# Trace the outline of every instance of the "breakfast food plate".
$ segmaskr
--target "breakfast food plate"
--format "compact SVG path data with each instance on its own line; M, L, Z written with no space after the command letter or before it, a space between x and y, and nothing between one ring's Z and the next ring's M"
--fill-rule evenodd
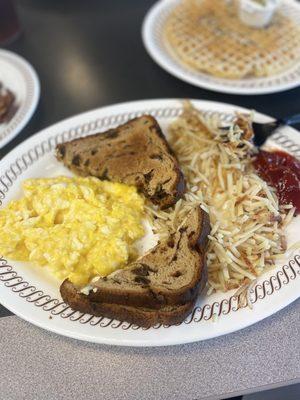
M249 290L249 306L241 301L235 289L224 293L201 294L192 312L181 324L174 326L165 326L158 324L152 328L145 328L112 318L98 317L74 310L63 301L59 292L60 280L54 277L47 270L27 263L13 261L2 256L0 262L0 302L15 314L32 323L47 330L78 339L100 343L129 346L155 346L179 344L208 339L238 330L257 322L273 314L298 298L299 294L298 290L300 275L300 258L298 238L299 224L299 215L286 227L287 251L276 262L276 266L259 277ZM182 113L182 101L170 99L140 101L120 104L91 111L63 121L44 130L19 145L1 161L0 194L3 208L12 200L18 199L21 195L21 182L29 178L39 178L56 177L60 175L72 176L71 172L56 160L54 151L57 144L69 140L115 127L131 119L148 113L155 117L166 135L170 124ZM299 158L300 152L300 144L299 133L291 128L283 128L268 141L267 147L280 148ZM236 106L212 102L193 100L192 105L202 111L204 116L217 117L226 123L230 122L235 111L246 112L250 111ZM255 114L255 121L266 122L271 118L261 114Z
M1 85L5 90L9 90L12 94L14 98L9 118L8 118L0 123L0 147L2 147L14 138L23 128L27 123L35 111L39 99L40 87L38 76L32 66L23 58L9 51L1 49L0 52L0 79Z
M236 94L262 94L278 92L300 86L299 31L300 5L294 0L283 0L280 10L285 19L278 23L279 27L275 29L276 19L267 36L262 29L255 29L234 23L235 30L232 29L234 17L230 16L232 2L212 2L208 0L195 1L198 5L198 10L185 13L192 1L172 0L168 1L160 0L149 11L144 20L142 30L142 36L145 48L156 63L171 74L184 81L203 88L220 92ZM228 7L229 20L218 26L218 20L211 17L222 7ZM290 20L294 24L294 28L288 27ZM220 20L224 20L224 15L220 15ZM277 43L275 52L273 45ZM206 11L200 7L206 7Z

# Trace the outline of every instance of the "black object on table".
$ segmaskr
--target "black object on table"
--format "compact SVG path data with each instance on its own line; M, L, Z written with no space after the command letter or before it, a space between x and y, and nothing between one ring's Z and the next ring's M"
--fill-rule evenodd
M230 95L209 91L189 85L170 75L153 62L144 49L141 37L141 24L146 13L155 0L91 0L87 2L80 0L61 0L57 2L50 0L18 0L17 5L19 17L23 32L16 41L5 48L23 56L33 65L39 75L41 86L41 98L37 109L32 119L23 131L0 151L1 158L17 145L33 134L52 124L75 114L106 105L133 100L156 98L193 98L226 102L254 109L278 118L299 113L300 103L300 87L292 90L276 94L251 96ZM12 314L0 305L0 317Z

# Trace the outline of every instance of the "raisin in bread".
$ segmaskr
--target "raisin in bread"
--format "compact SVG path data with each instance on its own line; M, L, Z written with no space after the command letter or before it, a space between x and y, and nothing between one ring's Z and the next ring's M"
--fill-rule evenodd
M170 325L180 324L192 311L196 300L182 305L166 306L159 309L152 309L144 307L135 307L109 303L101 303L90 301L87 296L79 292L73 284L66 279L61 286L61 294L64 300L75 310L98 317L105 317L118 320L123 321L143 327L148 328L157 324Z
M152 116L145 115L134 119L116 128L100 133L77 139L57 145L56 154L58 160L62 162L75 173L85 176L91 176L136 186L144 195L161 208L166 208L174 204L183 194L185 190L185 182L177 160L166 140L157 122Z
M156 325L155 323L173 324L182 321L191 311L199 293L205 285L207 277L205 258L205 247L210 228L208 215L198 207L191 210L186 219L178 231L171 234L166 242L160 243L145 255L125 269L105 278L101 278L94 283L94 289L87 295L82 293L68 280L64 281L61 287L61 294L65 302L69 304L74 310L124 320L144 326Z

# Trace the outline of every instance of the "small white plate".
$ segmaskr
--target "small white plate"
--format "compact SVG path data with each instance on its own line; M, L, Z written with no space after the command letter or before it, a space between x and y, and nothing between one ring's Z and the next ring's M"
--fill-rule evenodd
M242 94L251 95L264 94L278 92L294 88L300 85L300 61L291 68L277 75L268 77L258 78L232 79L218 78L203 72L197 71L181 63L169 53L165 45L163 39L163 30L166 19L175 6L183 0L160 0L149 10L144 20L142 28L142 37L145 48L153 60L165 70L174 76L184 81L196 86L219 92L235 94ZM299 17L300 24L300 4L293 0L282 0L284 12Z
M165 327L160 325L150 329L144 329L128 323L106 318L100 318L74 311L62 301L59 292L60 282L51 276L42 268L34 267L27 263L16 262L0 258L0 302L15 314L40 327L63 335L92 342L128 346L157 346L178 344L208 339L241 329L273 314L295 300L299 297L300 271L299 247L293 251L287 252L274 269L259 278L250 295L253 309L239 307L237 298L233 296L234 292L218 293L209 296L201 295L191 315L179 326ZM182 101L173 99L139 101L120 104L95 110L67 119L40 132L19 145L0 161L0 200L4 206L10 201L21 196L21 183L25 178L55 176L69 172L55 159L54 150L57 143L85 135L106 130L143 114L150 114L157 118L163 130L167 135L167 127L182 111ZM290 128L284 128L274 136L269 145L276 146L291 152L300 158L300 133ZM224 122L231 119L235 110L250 112L240 107L221 103L192 100L194 106L208 113L218 113ZM300 219L298 215L289 226L287 230L288 248L299 241ZM255 114L255 121L266 122L271 118L261 114Z
M23 58L11 52L4 50L0 50L0 81L4 87L12 91L16 98L17 111L9 122L0 124L0 148L1 148L14 138L25 126L35 111L39 99L40 91L40 86L38 77L32 66Z

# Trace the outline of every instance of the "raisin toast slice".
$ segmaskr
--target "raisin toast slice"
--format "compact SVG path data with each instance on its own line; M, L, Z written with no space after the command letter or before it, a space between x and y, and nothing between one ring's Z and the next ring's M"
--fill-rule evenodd
M60 290L63 298L74 310L89 314L98 317L105 317L121 321L125 321L142 327L148 328L157 324L170 325L180 324L192 311L194 307L196 299L193 301L183 305L173 306L168 306L158 309L153 309L120 305L116 304L92 302L85 294L79 292L73 284L66 279L61 286Z
M131 264L125 269L117 272L108 277L100 278L93 284L95 288L85 297L92 302L116 304L125 306L142 307L153 309L159 309L163 307L183 305L193 302L205 285L207 275L205 257L205 248L210 228L208 215L198 206L190 211L184 223L178 231L171 234L166 242L160 243L144 256ZM68 297L64 297L65 302L69 303Z
M151 115L143 115L113 129L100 133L77 139L57 145L56 152L57 159L74 172L84 176L93 176L103 179L134 185L155 204L162 208L166 208L174 204L183 194L185 190L185 182L177 160L166 140L156 120Z

